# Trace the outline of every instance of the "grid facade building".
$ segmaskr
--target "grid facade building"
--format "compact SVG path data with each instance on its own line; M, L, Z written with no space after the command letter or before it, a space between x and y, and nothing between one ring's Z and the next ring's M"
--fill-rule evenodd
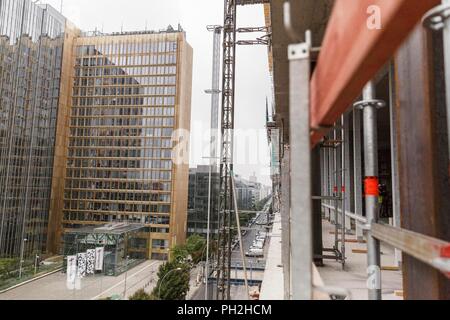
M64 36L66 21L60 14L48 5L37 5L28 0L1 0L0 5L0 257L18 257L22 251L25 257L44 251L46 247L54 153L55 149L56 117L58 111Z
M187 215L188 161L188 151L181 155L173 151L179 144L188 141L187 131L182 131L183 137L179 136L180 130L190 130L190 102L192 71L192 49L186 41L184 32L170 28L166 31L76 37L74 44L74 70L68 141L67 164L64 188L62 226L65 230L91 225L118 222L143 223L145 228L139 237L138 245L135 249L149 258L166 259L172 246L185 240Z

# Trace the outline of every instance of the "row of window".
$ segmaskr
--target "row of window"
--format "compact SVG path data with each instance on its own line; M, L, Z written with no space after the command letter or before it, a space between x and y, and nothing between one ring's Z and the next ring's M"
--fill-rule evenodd
M165 214L170 214L171 205L165 204L160 204L156 205L146 204L135 204L115 203L101 202L103 203L87 200L72 200L68 201L64 201L64 210L88 210L110 212L123 212L140 214L144 213ZM149 224L152 222L144 222Z
M177 63L177 53L157 53L153 54L138 55L134 54L130 55L110 56L106 57L104 56L100 57L82 58L77 58L75 61L75 67L79 68L82 67L118 67L134 65L168 65Z
M124 79L128 78L133 79L132 82L136 84L140 80L129 77L144 76L152 76L175 75L177 71L176 66L148 66L140 67L136 67L110 68L76 68L75 73L75 77L109 77L113 76L118 78L116 79Z
M149 180L153 180L158 181L162 180L171 181L172 177L172 171L149 171L152 169L135 168L140 170L133 171L129 171L133 168L128 168L128 172L122 169L118 170L113 168L89 169L73 169L67 168L67 178L70 179L76 178L97 179L128 179Z
M171 52L176 52L178 47L177 41L169 41L147 40L138 42L135 41L131 42L123 41L119 41L112 43L102 43L94 45L85 45L76 47L76 56L88 56L107 55L130 54L141 54Z
M148 97L124 98L120 97L108 98L74 98L72 102L74 107L81 106L144 106L152 106L156 107L169 106L175 106L175 97L154 97L146 96ZM164 115L170 116L174 116L174 110L172 113Z
M175 107L164 107L160 106L156 107L143 107L139 106L121 107L112 107L94 106L90 107L72 107L72 116L84 116L88 117L95 116L109 116L112 118L119 116L141 116L150 117L146 119L138 118L143 121L151 121L152 117L171 117L175 116ZM155 121L159 121L157 118Z
M149 116L144 118L138 118L137 124L132 126L132 129L128 128L122 124L120 128L115 128L112 118L109 122L112 128L111 129L101 128L77 128L71 129L71 136L125 136L132 135L131 131L135 129L137 133L133 135L141 135L138 133L147 127L156 128L173 127L175 124L175 117L167 117L163 118L148 115L152 111L133 108L119 110L109 109L83 108L73 108L72 113L73 117L91 117L95 116L104 117L109 117L113 115L110 114L117 112L118 114L113 116L138 116ZM140 113L142 114L135 114Z
M155 86L174 85L176 84L176 76L154 75L156 76L142 76L128 77L130 76L122 77L100 78L93 77L89 78L85 77L81 78L80 77L74 78L74 87L84 87L82 86L90 87L95 86L122 85L151 85Z
M136 193L106 192L78 191L71 190L65 192L65 200L81 200L79 201L87 200L101 200L124 201L147 202L158 202L171 203L171 194L145 193Z
M90 213L82 212L64 212L64 222L66 223L69 221L100 221L107 222L114 221L135 222L144 223L150 225L170 225L170 217L164 216L157 216L137 214L129 215L131 214L123 214L119 215L115 214Z
M86 87L74 88L73 93L73 97L101 96L132 95L148 95L165 96L169 95L174 96L176 95L176 86L138 86L128 87L120 86L121 87L114 86L111 87Z
M124 160L100 160L96 159L82 160L76 159L78 160L68 160L67 165L70 168L94 168L98 169L103 168L110 168L114 169L123 168L134 168L157 169L172 170L172 160L140 160L136 161Z
M122 181L111 180L109 181L95 180L93 179L88 181L72 178L66 181L66 188L74 190L74 189L85 190L97 189L118 190L126 190L130 192L134 190L139 191L171 192L172 186L171 182L151 182L147 181L143 182L130 181L126 180Z
M91 159L92 158L139 158L168 159L172 158L172 149L162 149L158 148L154 149L144 148L134 149L130 149L107 147L93 149L90 147L85 149L79 149L69 148L69 158L82 157Z

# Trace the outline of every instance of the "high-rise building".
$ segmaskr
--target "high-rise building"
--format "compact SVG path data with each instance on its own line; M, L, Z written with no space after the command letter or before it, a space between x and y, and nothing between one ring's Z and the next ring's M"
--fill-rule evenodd
M56 121L60 104L61 79L64 75L62 71L64 36L66 19L50 6L35 4L28 0L2 0L0 4L0 257L18 257L22 251L24 257L46 250L52 177L55 149Z
M138 32L109 34L83 33L50 6L35 3L29 0L2 0L0 4L0 257L31 257L36 253L61 254L64 230L116 222L136 222L146 226L137 245L141 255L148 258L166 259L171 246L184 242L186 236L189 158L188 149L190 123L193 52L181 27L158 32Z
M170 26L166 31L154 32L135 32L104 35L94 34L85 34L75 39L73 45L73 65L74 71L72 97L70 112L68 146L64 188L56 198L55 208L62 207L62 228L56 228L55 248L64 230L114 222L132 222L145 224L144 232L140 234L136 250L147 258L166 259L171 246L184 242L186 236L188 184L188 150L186 146L184 153L174 152L177 143L184 144L189 138L191 109L192 49L186 41L185 33L181 29L175 30Z

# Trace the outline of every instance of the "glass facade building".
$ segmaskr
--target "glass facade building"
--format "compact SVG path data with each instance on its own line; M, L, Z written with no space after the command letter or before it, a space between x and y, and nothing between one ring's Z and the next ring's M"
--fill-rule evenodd
M171 247L186 240L188 174L193 52L181 27L157 32L150 31L109 34L84 34L50 6L36 3L29 0L0 0L0 257L19 258L23 249L24 258L32 258L36 254L61 254L63 250L64 232L84 227L116 222L139 223L145 226L135 243L145 258L166 259ZM185 144L182 152L173 152L175 148Z
M22 249L25 257L44 251L46 247L55 141L56 123L58 109L65 25L65 19L50 6L35 4L28 0L0 0L0 257L18 257Z
M66 173L63 204L63 228L68 230L89 225L116 222L141 223L145 225L144 231L140 234L139 247L149 258L166 259L171 246L184 240L186 231L188 164L174 164L175 133L180 129L189 130L191 73L192 69L192 50L185 40L184 32L171 29L159 33L150 32L87 36L77 38L74 45L74 72Z

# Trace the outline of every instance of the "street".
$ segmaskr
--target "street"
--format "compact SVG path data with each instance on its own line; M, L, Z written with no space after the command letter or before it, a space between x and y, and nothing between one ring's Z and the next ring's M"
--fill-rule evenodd
M81 290L69 290L66 285L66 274L59 272L6 292L0 295L0 300L98 300L107 298L113 296L123 296L126 282L126 294L127 298L146 286L146 291L150 292L156 284L157 278L157 271L162 262L160 261L146 261L118 277L105 276L101 275L87 277L82 279Z

